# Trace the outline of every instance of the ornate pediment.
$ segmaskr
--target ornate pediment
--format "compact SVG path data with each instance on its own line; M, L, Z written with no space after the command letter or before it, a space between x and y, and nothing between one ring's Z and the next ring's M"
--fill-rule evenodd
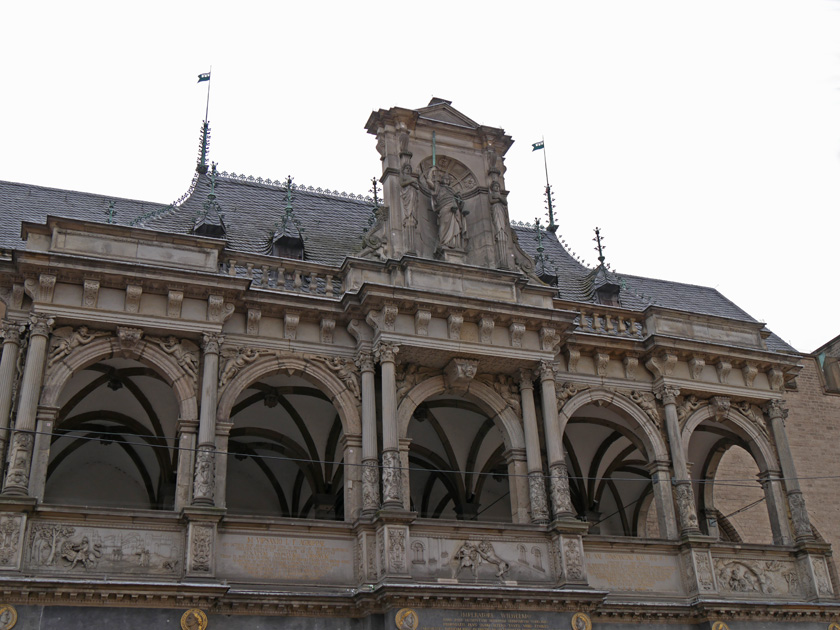
M451 102L440 99L433 98L430 102L429 106L417 110L421 119L450 124L473 129L477 129L480 125L463 114L451 106Z

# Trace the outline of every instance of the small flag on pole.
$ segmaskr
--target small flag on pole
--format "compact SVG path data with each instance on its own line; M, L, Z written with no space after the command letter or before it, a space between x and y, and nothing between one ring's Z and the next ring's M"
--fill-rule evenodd
M538 141L540 142L533 143L532 146L533 147L532 151L535 151L544 149L544 141ZM209 74L208 77L209 79Z
M209 73L203 73L198 75L198 83L206 81L210 81L211 75L210 71Z

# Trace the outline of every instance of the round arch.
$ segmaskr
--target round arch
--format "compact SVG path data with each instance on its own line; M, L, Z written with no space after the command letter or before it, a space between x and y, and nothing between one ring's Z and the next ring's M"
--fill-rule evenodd
M282 354L261 357L238 373L220 393L217 408L217 420L227 422L235 403L241 393L250 386L263 378L282 372L303 378L325 392L338 413L345 435L361 435L360 402L341 380L321 361L314 358L301 355Z
M731 408L727 414L725 422L730 421L730 429L734 428L735 435L742 439L762 472L780 469L768 437L748 419L743 414ZM682 430L681 438L683 453L687 454L691 438L695 430L702 422L714 418L715 414L711 406L707 405L696 411L688 418Z
M447 387L443 375L429 378L418 384L408 392L398 406L397 415L400 438L406 438L410 421L417 407L427 399L438 394L455 394L477 403L480 407L489 412L491 418L499 424L506 449L525 449L525 443L523 430L519 418L499 394L490 387L478 381L472 381L465 392L454 392Z
M668 461L669 457L667 448L658 428L643 410L631 400L616 392L600 388L583 391L575 395L566 402L558 414L558 421L561 437L565 434L566 426L576 411L588 404L600 402L615 406L637 423L642 430L641 438L647 452L648 461Z
M179 405L179 415L182 420L198 420L198 409L195 382L171 356L154 344L142 340L129 349L121 347L117 338L112 336L100 338L78 348L47 370L40 404L46 407L57 407L60 395L71 378L80 371L94 363L112 358L125 358L137 360L158 373L173 390Z

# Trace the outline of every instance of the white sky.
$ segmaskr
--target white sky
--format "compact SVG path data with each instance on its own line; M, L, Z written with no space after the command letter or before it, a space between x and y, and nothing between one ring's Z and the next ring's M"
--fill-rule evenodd
M840 185L840 3L824 0L580 0L573 2L283 2L5 3L0 48L0 179L169 203L186 191L194 168L206 91L195 78L213 65L210 111L212 130L211 156L220 169L280 180L290 173L298 183L364 194L379 171L378 155L363 126L371 110L397 105L416 109L441 96L479 123L503 127L516 141L506 160L511 218L527 221L544 214L542 155L529 146L544 135L561 233L576 253L592 264L592 228L602 227L608 260L617 271L713 286L802 351L810 351L840 333L837 249Z

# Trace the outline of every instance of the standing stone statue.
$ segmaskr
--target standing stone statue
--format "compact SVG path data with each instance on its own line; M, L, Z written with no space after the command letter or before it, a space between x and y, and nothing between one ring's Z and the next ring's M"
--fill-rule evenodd
M447 173L439 171L435 165L425 175L426 182L430 191L432 208L437 215L438 223L439 249L446 249L463 250L466 237L466 224L465 217L468 212L463 209L464 203L462 197L451 187L451 178Z
M506 201L501 193L500 183L494 179L491 185L489 193L489 198L491 206L494 234L496 245L497 259L501 268L508 268L508 217Z
M412 168L410 162L406 160L402 167L400 179L401 190L400 195L401 203L403 214L403 223L405 238L405 245L406 253L416 253L415 233L418 222L416 214L416 204L418 192L418 185L415 178L412 173Z

